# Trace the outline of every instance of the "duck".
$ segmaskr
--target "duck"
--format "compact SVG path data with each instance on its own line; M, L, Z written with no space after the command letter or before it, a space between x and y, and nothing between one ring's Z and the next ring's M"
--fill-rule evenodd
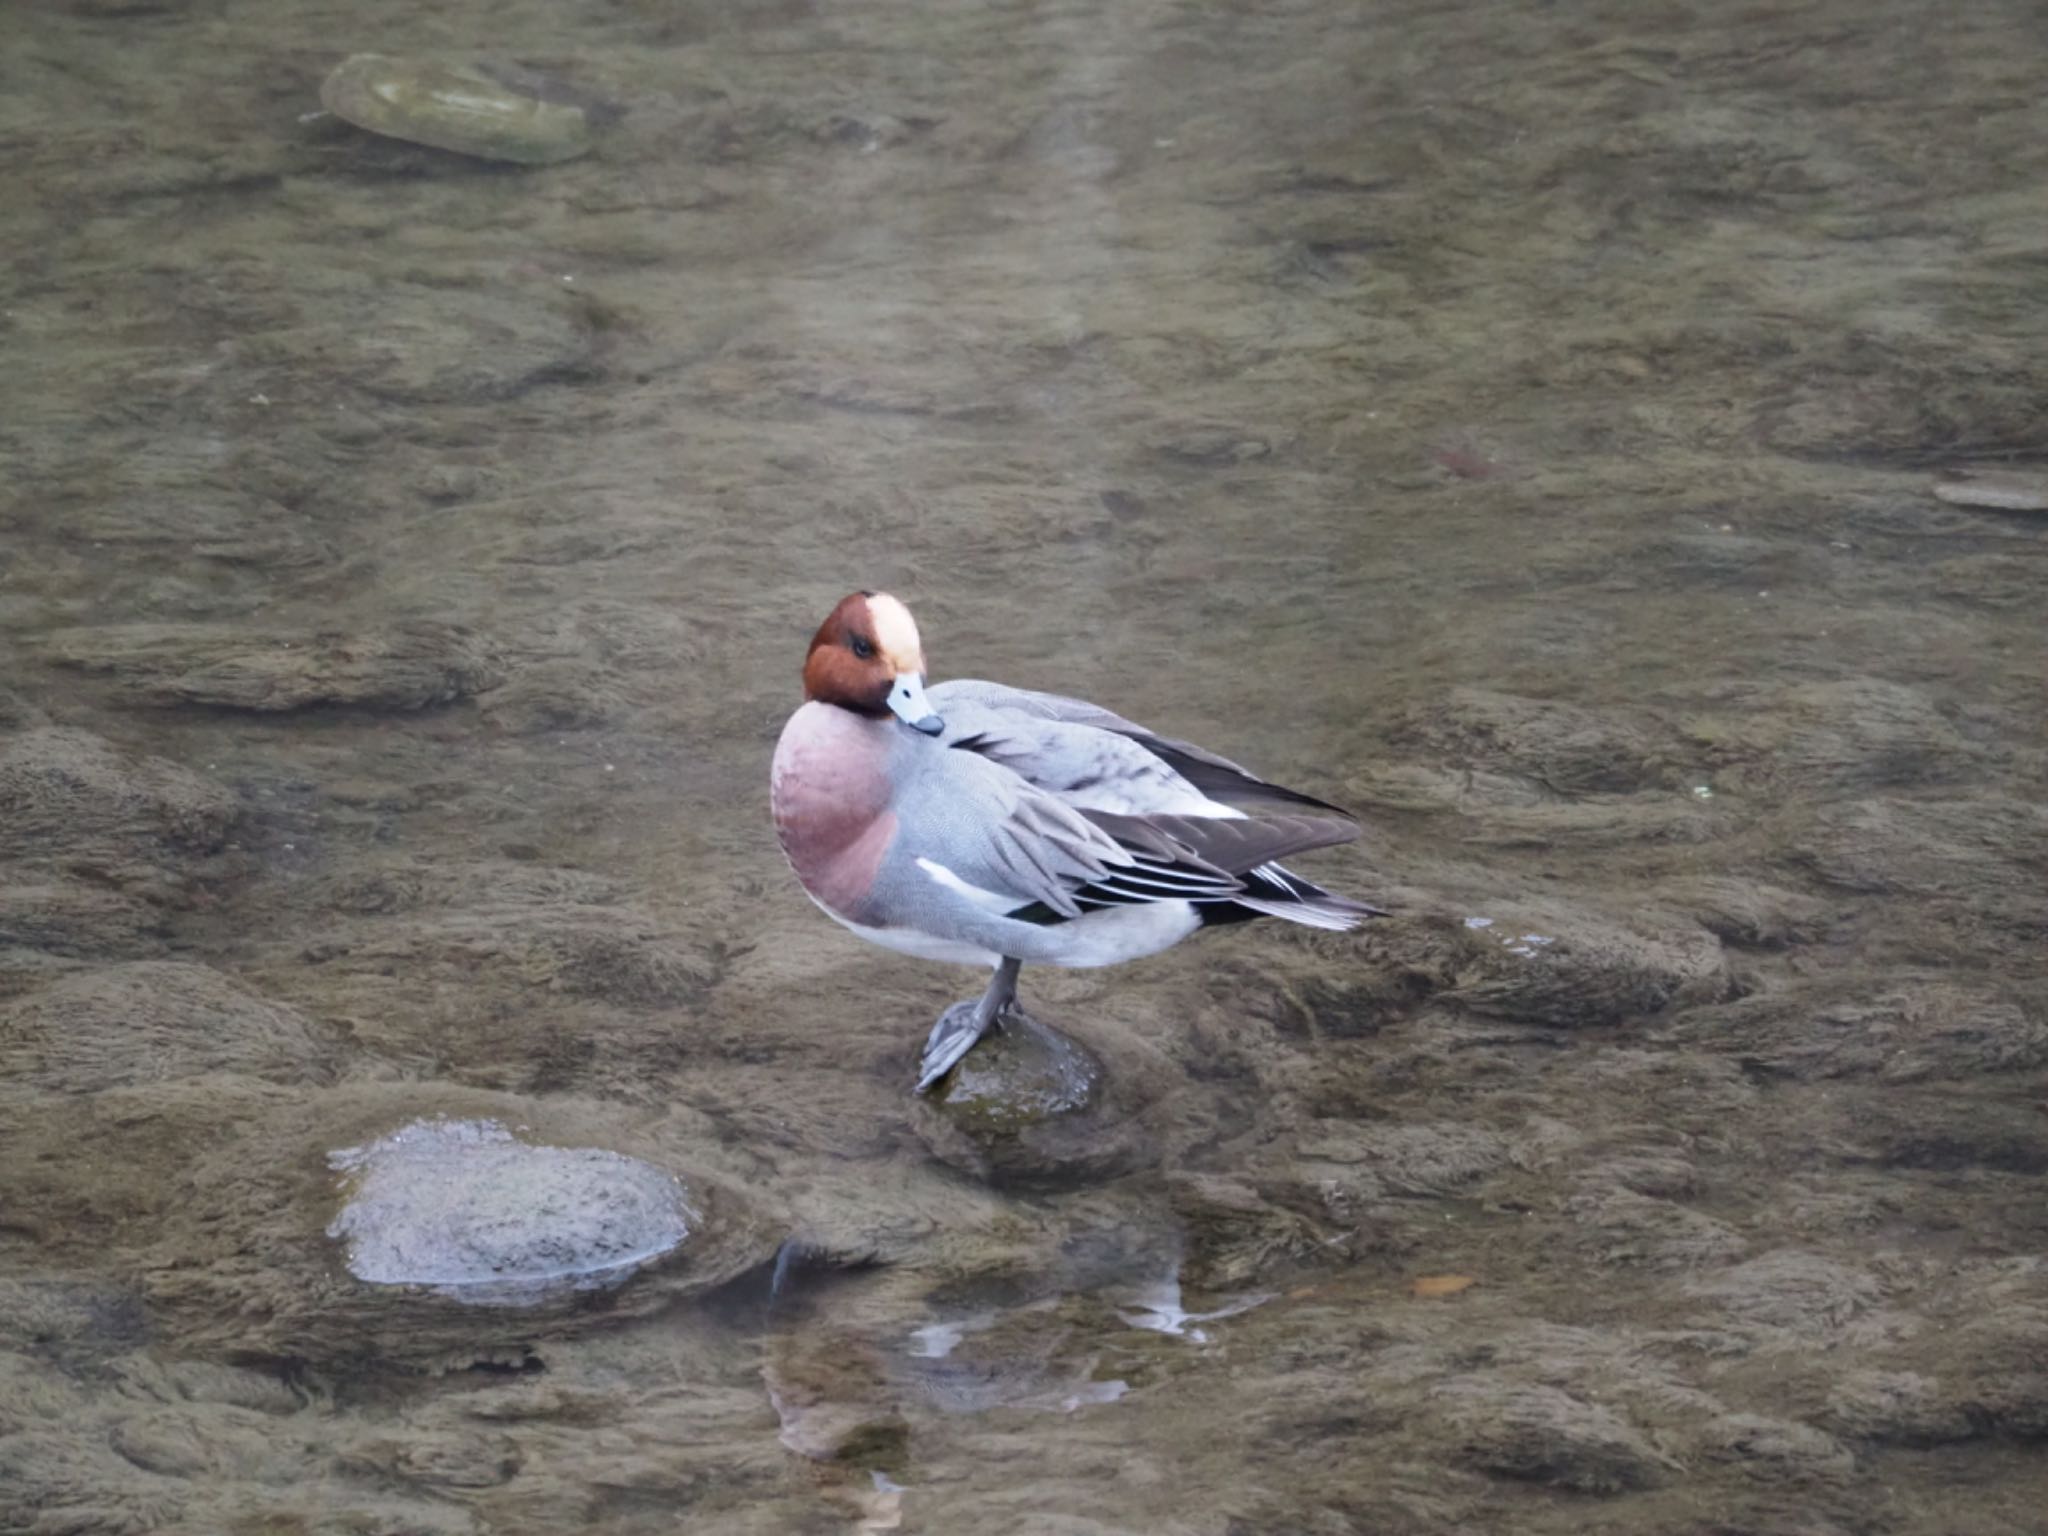
M888 593L860 590L840 600L813 634L802 669L804 700L784 725L771 764L771 811L779 844L803 891L832 920L871 944L928 961L989 966L993 975L980 998L948 1007L926 1037L915 1092L928 1093L1017 1005L1021 965L1111 966L1159 953L1208 928L1268 917L1322 930L1347 931L1384 910L1329 891L1284 867L1279 859L1355 840L1361 827L1351 814L1319 798L1269 782L1214 752L1158 733L1084 700L967 678L927 686L921 634L906 604Z

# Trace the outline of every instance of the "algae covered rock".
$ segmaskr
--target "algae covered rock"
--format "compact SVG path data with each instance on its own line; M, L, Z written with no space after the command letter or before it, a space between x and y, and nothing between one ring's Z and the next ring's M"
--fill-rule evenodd
M1133 1166L1141 1152L1144 1136L1115 1103L1102 1062L1082 1043L1025 1015L1009 1014L1000 1029L985 1036L934 1092L920 1118L920 1132L936 1157L996 1184L1051 1185L1112 1176Z
M325 1030L291 1007L268 999L212 967L180 961L149 960L96 967L66 976L0 1010L0 1094L31 1088L62 1094L92 1093L229 1072L284 1084L330 1079L334 1042Z
M319 92L323 106L351 124L386 136L485 159L531 165L552 164L576 158L592 148L592 103L568 99L525 72L479 64L440 62L364 53L347 58L328 75Z
M155 706L194 705L272 714L329 705L421 710L465 699L502 683L503 671L491 642L462 626L414 619L367 631L258 632L230 625L162 623L105 624L56 630L48 638L48 655L62 665L113 678L127 698Z
M162 876L195 857L218 851L240 811L230 790L164 758L129 756L101 737L69 727L27 730L0 745L0 858L31 865L61 864L71 874L90 867L98 878L122 885L145 882L152 871Z
M10 1170L8 1218L65 1265L109 1264L138 1275L137 1302L153 1337L185 1359L306 1362L310 1367L412 1371L524 1365L566 1339L606 1331L709 1294L771 1261L789 1224L734 1180L711 1123L686 1112L626 1125L615 1101L503 1094L438 1084L351 1082L324 1089L264 1082L240 1072L216 1071L55 1098L10 1101L0 1116L0 1159ZM202 1250L199 1234L218 1234L219 1250Z

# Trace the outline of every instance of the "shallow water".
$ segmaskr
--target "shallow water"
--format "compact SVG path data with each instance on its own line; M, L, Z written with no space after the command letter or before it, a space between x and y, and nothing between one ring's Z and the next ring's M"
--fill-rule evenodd
M355 6L78 0L17 10L0 61L0 684L0 1531L433 1532L2034 1532L2048 1419L2048 1119L2042 593L2048 518L1935 497L1952 466L2048 474L2040 12L2008 0L1930 22L1926 6L909 4ZM1100 1059L1105 1137L1057 1178L979 1166L908 1088L928 1023L979 979L862 948L824 922L787 877L766 821L766 765L811 627L854 584L891 588L917 608L935 670L1080 693L1365 813L1366 839L1302 868L1396 912L1355 937L1235 928L1115 973L1024 972L1025 1000ZM343 1197L327 1158L429 1117L499 1122L540 1146L599 1147L681 1178L703 1229L620 1288L516 1312L362 1286L324 1233ZM589 157L546 168L490 167L318 117L319 80L343 54L483 47L624 109Z

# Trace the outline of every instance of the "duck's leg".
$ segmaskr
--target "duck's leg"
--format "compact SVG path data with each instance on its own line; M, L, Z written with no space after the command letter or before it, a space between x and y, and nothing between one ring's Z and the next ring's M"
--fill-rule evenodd
M953 1068L988 1030L997 1027L1000 1015L1015 1003L1021 960L1006 957L998 963L988 987L980 999L953 1005L943 1013L929 1034L921 1062L917 1092L925 1093Z

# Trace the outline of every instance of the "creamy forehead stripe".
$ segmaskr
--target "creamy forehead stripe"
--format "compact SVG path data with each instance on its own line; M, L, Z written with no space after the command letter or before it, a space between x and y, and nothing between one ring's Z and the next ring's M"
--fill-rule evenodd
M919 632L907 608L898 600L887 594L877 594L867 600L874 626L876 642L884 657L899 671L922 671L923 662Z

